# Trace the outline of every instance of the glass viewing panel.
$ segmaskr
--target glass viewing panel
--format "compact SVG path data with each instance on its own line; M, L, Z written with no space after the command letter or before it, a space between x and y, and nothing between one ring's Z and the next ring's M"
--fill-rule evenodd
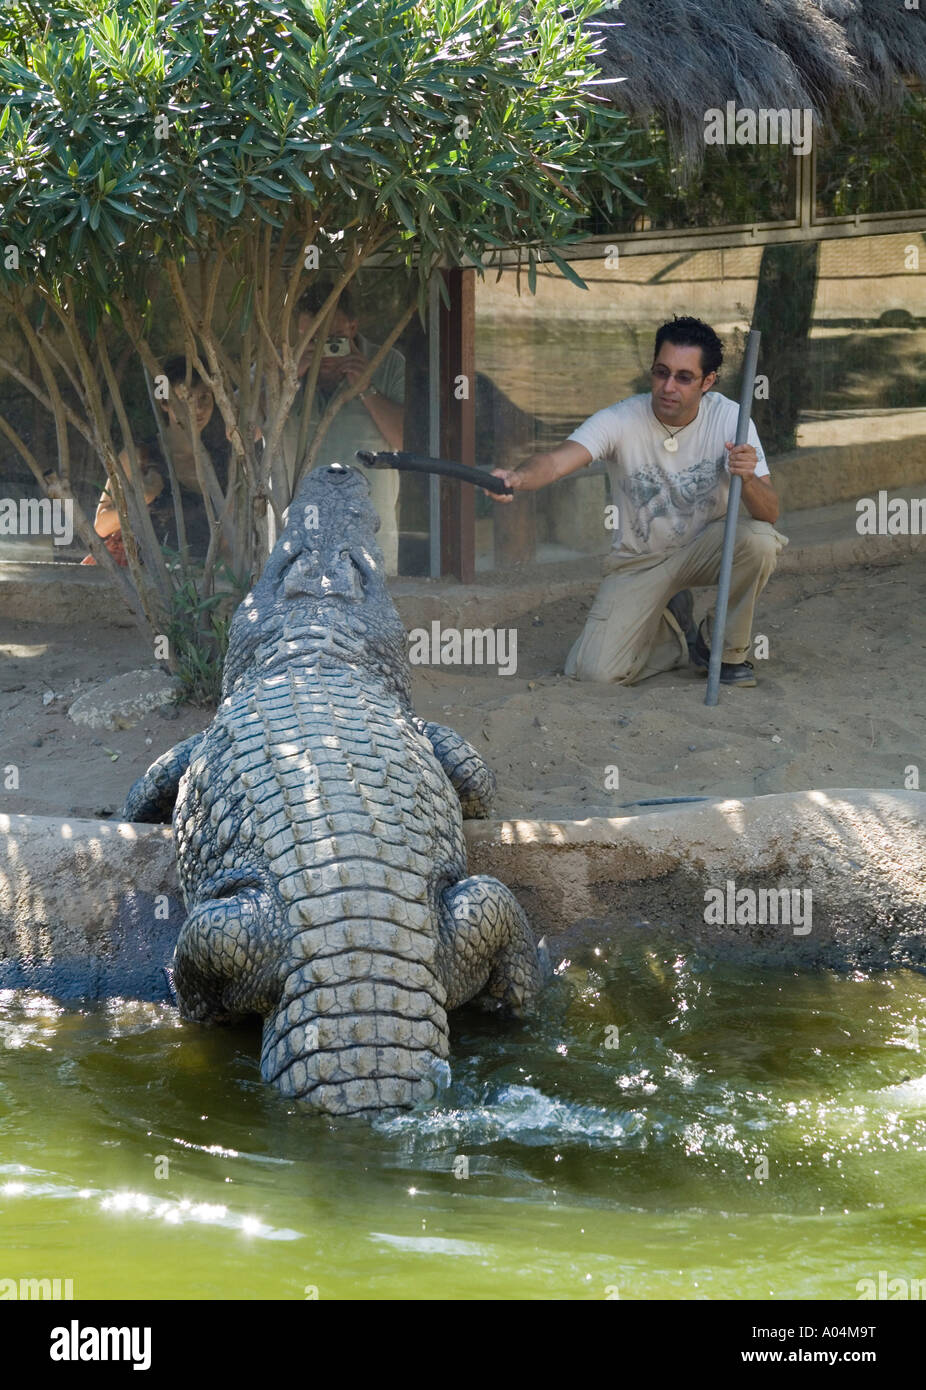
M822 218L921 210L926 206L926 90L913 89L901 111L878 114L860 130L857 126L843 123L834 136L824 137L819 144L816 168L816 218Z
M767 399L757 399L754 414L786 512L866 494L865 488L902 484L918 458L926 481L926 294L922 268L926 266L926 238L917 232L765 247L694 250L673 254L621 255L614 269L601 260L577 263L589 288L584 292L542 266L533 298L514 270L476 283L477 457L481 464L509 468L560 442L594 411L649 387L655 329L674 314L694 314L712 324L726 345L726 356L717 390L736 400L743 345L757 303L768 306L759 371L768 377ZM611 537L605 526L608 479L601 463L501 508L480 495L477 504L477 569L484 571L527 563L575 563L607 552Z
M374 378L375 389L400 410L401 439L386 439L364 404L355 400L335 421L318 454L319 465L337 457L354 465L354 449L386 449L402 442L406 448L428 453L428 357L426 336L416 313ZM423 574L428 572L428 478L385 471L373 475L374 501L381 511L380 541L391 573ZM166 481L160 496L152 505L152 518L159 538L175 549L176 532L161 435L154 419L143 370L127 337L114 333L110 348L136 443L144 447L148 464ZM369 355L388 335L406 306L407 280L399 271L372 269L361 271L353 283L351 316L357 327L353 348ZM0 409L46 469L58 466L53 418L11 376L0 377ZM97 455L78 432L71 430L71 479L76 498L92 523L106 477ZM56 546L50 534L31 537L0 537L0 560L82 561L87 549L76 534L70 546ZM162 366L171 356L183 353L184 337L171 297L162 289L153 319L152 347ZM192 557L200 560L208 545L208 521L193 473L182 493L184 516ZM10 444L0 444L0 471L6 497L37 498L40 494L32 474ZM200 433L223 487L227 477L229 446L217 405ZM30 361L15 326L1 328L3 354L28 374ZM224 341L231 352L240 332L238 311L230 311ZM59 383L67 404L78 406L63 372ZM189 451L189 442L181 429L173 446ZM225 288L231 304L232 280Z
M665 132L655 123L650 124L646 144L639 147L640 158L651 154L656 162L621 173L625 183L645 201L643 207L623 198L618 216L601 209L585 226L594 235L743 225L796 219L797 158L786 145L705 147L703 162L697 171L686 172L685 160L670 151Z

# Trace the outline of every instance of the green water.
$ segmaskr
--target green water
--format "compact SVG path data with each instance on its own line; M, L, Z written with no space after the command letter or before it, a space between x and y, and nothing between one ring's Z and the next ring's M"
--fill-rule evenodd
M71 1277L76 1298L306 1298L518 1298L855 1298L862 1278L926 1278L926 1064L926 977L905 971L871 976L745 968L642 944L606 958L607 947L574 952L534 1022L505 1028L481 1014L457 1016L452 1055L454 1083L437 1108L376 1123L334 1125L298 1113L258 1079L256 1030L209 1030L182 1024L168 1007L119 1001L83 1008L16 991L0 992L0 1278Z

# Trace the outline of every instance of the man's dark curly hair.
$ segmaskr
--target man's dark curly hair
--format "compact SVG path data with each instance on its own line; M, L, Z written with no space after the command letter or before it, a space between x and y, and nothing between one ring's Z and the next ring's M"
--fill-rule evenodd
M698 318L690 316L674 316L673 320L665 322L658 330L655 339L654 360L658 355L663 343L668 342L676 346L690 346L700 348L702 371L705 376L713 372L718 372L723 360L723 344L712 328Z
M185 384L186 376L187 360L185 354L176 354L169 357L163 364L162 371L171 385ZM194 387L202 383L198 372L192 367L191 372L191 383Z
M300 296L296 304L297 311L316 315L321 309L333 286L325 282L313 282ZM350 289L345 286L338 297L337 308L349 318L357 317L356 301Z

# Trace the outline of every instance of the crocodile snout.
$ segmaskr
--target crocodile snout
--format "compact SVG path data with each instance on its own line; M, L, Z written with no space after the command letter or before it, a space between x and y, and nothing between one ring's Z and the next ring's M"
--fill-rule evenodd
M348 549L341 549L335 554L324 560L318 550L303 551L286 571L283 582L283 590L285 598L307 597L319 600L335 597L358 601L364 597L365 574L360 564Z
M368 480L360 470L339 462L333 462L322 470L319 470L321 476L328 485L342 486L350 484L360 487L366 496L370 491Z

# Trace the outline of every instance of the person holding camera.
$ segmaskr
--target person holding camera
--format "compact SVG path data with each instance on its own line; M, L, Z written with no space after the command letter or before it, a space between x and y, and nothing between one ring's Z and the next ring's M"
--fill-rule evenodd
M385 356L364 391L343 405L325 434L315 466L341 461L364 472L370 486L371 500L381 519L378 541L384 556L387 575L396 575L398 568L398 532L397 509L400 475L393 469L374 470L363 467L354 457L357 449L373 452L402 450L404 433L405 358L393 347ZM342 291L331 322L320 365L315 395L305 437L309 443L326 408L337 392L354 384L375 353L378 346L359 333L359 320L349 291ZM299 389L282 434L282 449L290 492L296 476L298 443L303 409L303 388ZM312 286L299 298L296 330L301 339L329 293L325 286ZM315 347L312 339L297 371L303 379L311 364Z
M565 674L583 680L631 684L690 663L704 673L709 667L712 615L695 628L691 587L717 584L731 475L742 477L742 500L750 516L737 525L720 681L726 685L750 687L757 684L749 653L755 603L772 573L785 538L774 528L780 509L755 426L750 424L747 444L734 445L738 405L714 390L724 350L713 328L688 315L662 324L656 335L650 390L599 410L553 450L535 455L517 470L493 470L516 492L541 488L601 458L608 463L614 543L605 565L605 576L581 634L566 659ZM510 502L512 497L489 494L495 502Z

